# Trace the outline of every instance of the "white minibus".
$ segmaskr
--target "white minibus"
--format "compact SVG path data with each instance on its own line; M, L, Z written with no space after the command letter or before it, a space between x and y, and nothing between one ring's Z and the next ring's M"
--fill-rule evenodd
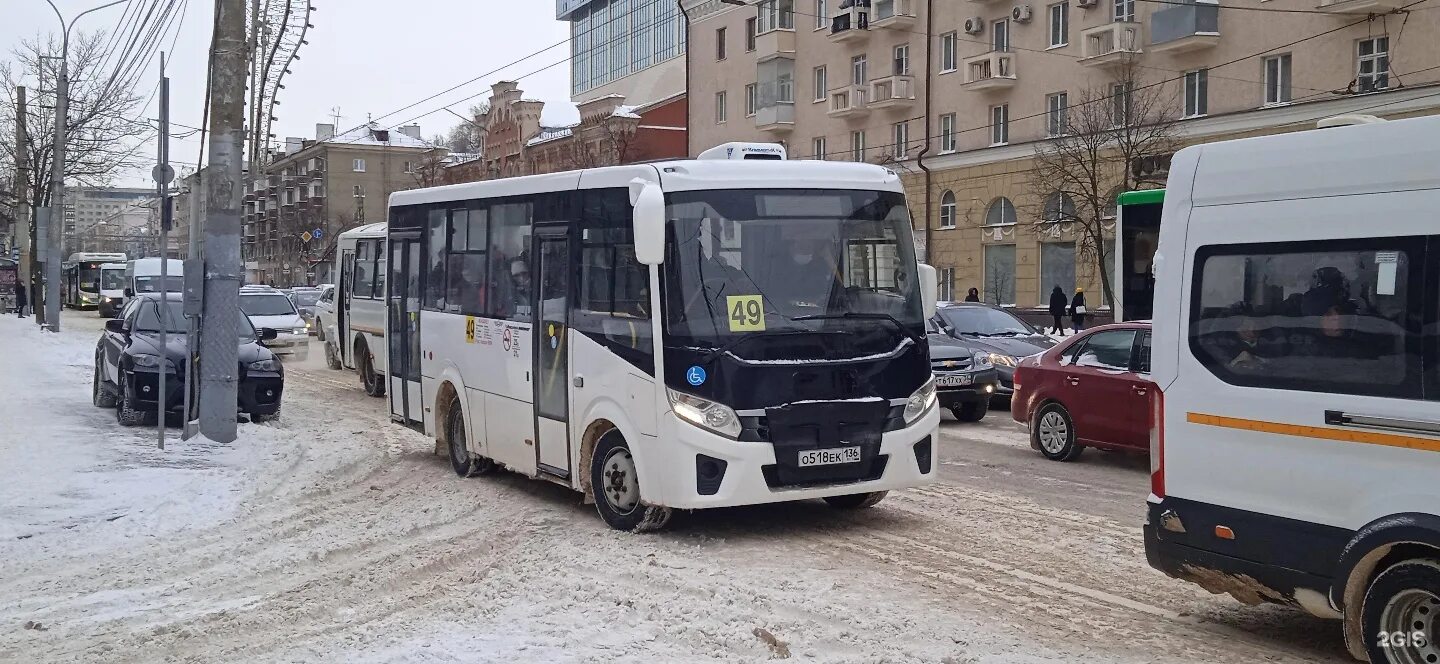
M157 292L181 292L185 289L183 275L184 261L180 259L168 259L151 257L131 260L126 263L123 294L124 300L121 304L120 309L138 294ZM165 274L162 281L162 261L169 261L163 265Z
M1250 603L1292 604L1318 616L1341 619L1350 654L1372 662L1413 663L1440 661L1436 628L1440 611L1440 229L1440 116L1317 130L1194 146L1177 152L1172 162L1159 232L1153 323L1152 379L1160 389L1152 422L1152 482L1145 535L1147 558L1156 569Z
M336 250L340 258L335 291L328 306L317 309L317 323L325 337L327 362L334 368L342 367L356 370L368 395L379 397L385 394L387 359L385 328L387 312L385 298L387 270L387 224L373 223L345 231L338 237Z
M730 144L691 160L592 169L398 192L390 196L388 305L389 389L392 419L433 436L457 473L468 477L499 467L582 491L612 528L635 531L662 528L675 510L822 498L838 508L868 508L890 491L933 481L939 417L923 327L937 301L934 271L918 263L901 179L880 165L786 160L781 146Z

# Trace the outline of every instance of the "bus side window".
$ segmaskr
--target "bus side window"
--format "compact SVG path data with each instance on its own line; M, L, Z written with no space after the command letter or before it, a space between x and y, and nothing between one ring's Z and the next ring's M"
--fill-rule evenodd
M425 255L425 286L424 307L430 309L444 309L447 286L446 276L447 228L447 212L443 209L431 209L428 214Z
M361 240L357 242L354 264L353 281L353 293L354 297L373 298L374 273L373 248L375 243L371 240Z
M634 249L632 213L626 189L607 189L586 192L580 223L580 257L578 297L573 309L572 324L575 330L600 343L647 373L653 373L649 268L638 262Z

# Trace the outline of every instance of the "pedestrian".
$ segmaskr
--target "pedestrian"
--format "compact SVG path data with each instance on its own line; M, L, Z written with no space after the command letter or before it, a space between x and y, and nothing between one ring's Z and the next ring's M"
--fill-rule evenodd
M17 279L14 285L15 299L17 317L22 318L27 317L28 293L23 280Z
M1084 329L1085 319L1087 312L1083 290L1077 287L1074 296L1071 301L1071 313L1073 329L1077 334Z
M1064 337L1063 328L1063 320L1067 307L1067 299L1062 289L1059 285L1055 285L1050 296L1049 307L1049 312L1053 319L1053 323L1051 334L1058 334Z
M966 296L964 299L965 302L980 302L979 293L977 288L972 287L969 288Z

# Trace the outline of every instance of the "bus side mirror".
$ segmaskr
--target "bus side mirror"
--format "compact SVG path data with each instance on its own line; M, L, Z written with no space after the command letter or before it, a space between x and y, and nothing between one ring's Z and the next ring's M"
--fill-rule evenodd
M923 318L927 320L934 318L937 312L938 288L938 281L936 269L928 264L918 264L918 271L923 309Z
M641 181L637 178L632 184L632 191L639 190L633 197L633 228L636 259L643 265L658 265L663 263L664 255L665 221L665 205L664 196L658 183Z

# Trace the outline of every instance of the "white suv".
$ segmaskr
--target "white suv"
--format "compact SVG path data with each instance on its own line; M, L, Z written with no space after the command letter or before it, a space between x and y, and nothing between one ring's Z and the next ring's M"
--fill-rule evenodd
M245 287L240 290L240 307L256 329L269 328L276 330L278 337L264 343L277 356L303 361L307 358L309 337L306 323L290 299L280 291L268 288Z

